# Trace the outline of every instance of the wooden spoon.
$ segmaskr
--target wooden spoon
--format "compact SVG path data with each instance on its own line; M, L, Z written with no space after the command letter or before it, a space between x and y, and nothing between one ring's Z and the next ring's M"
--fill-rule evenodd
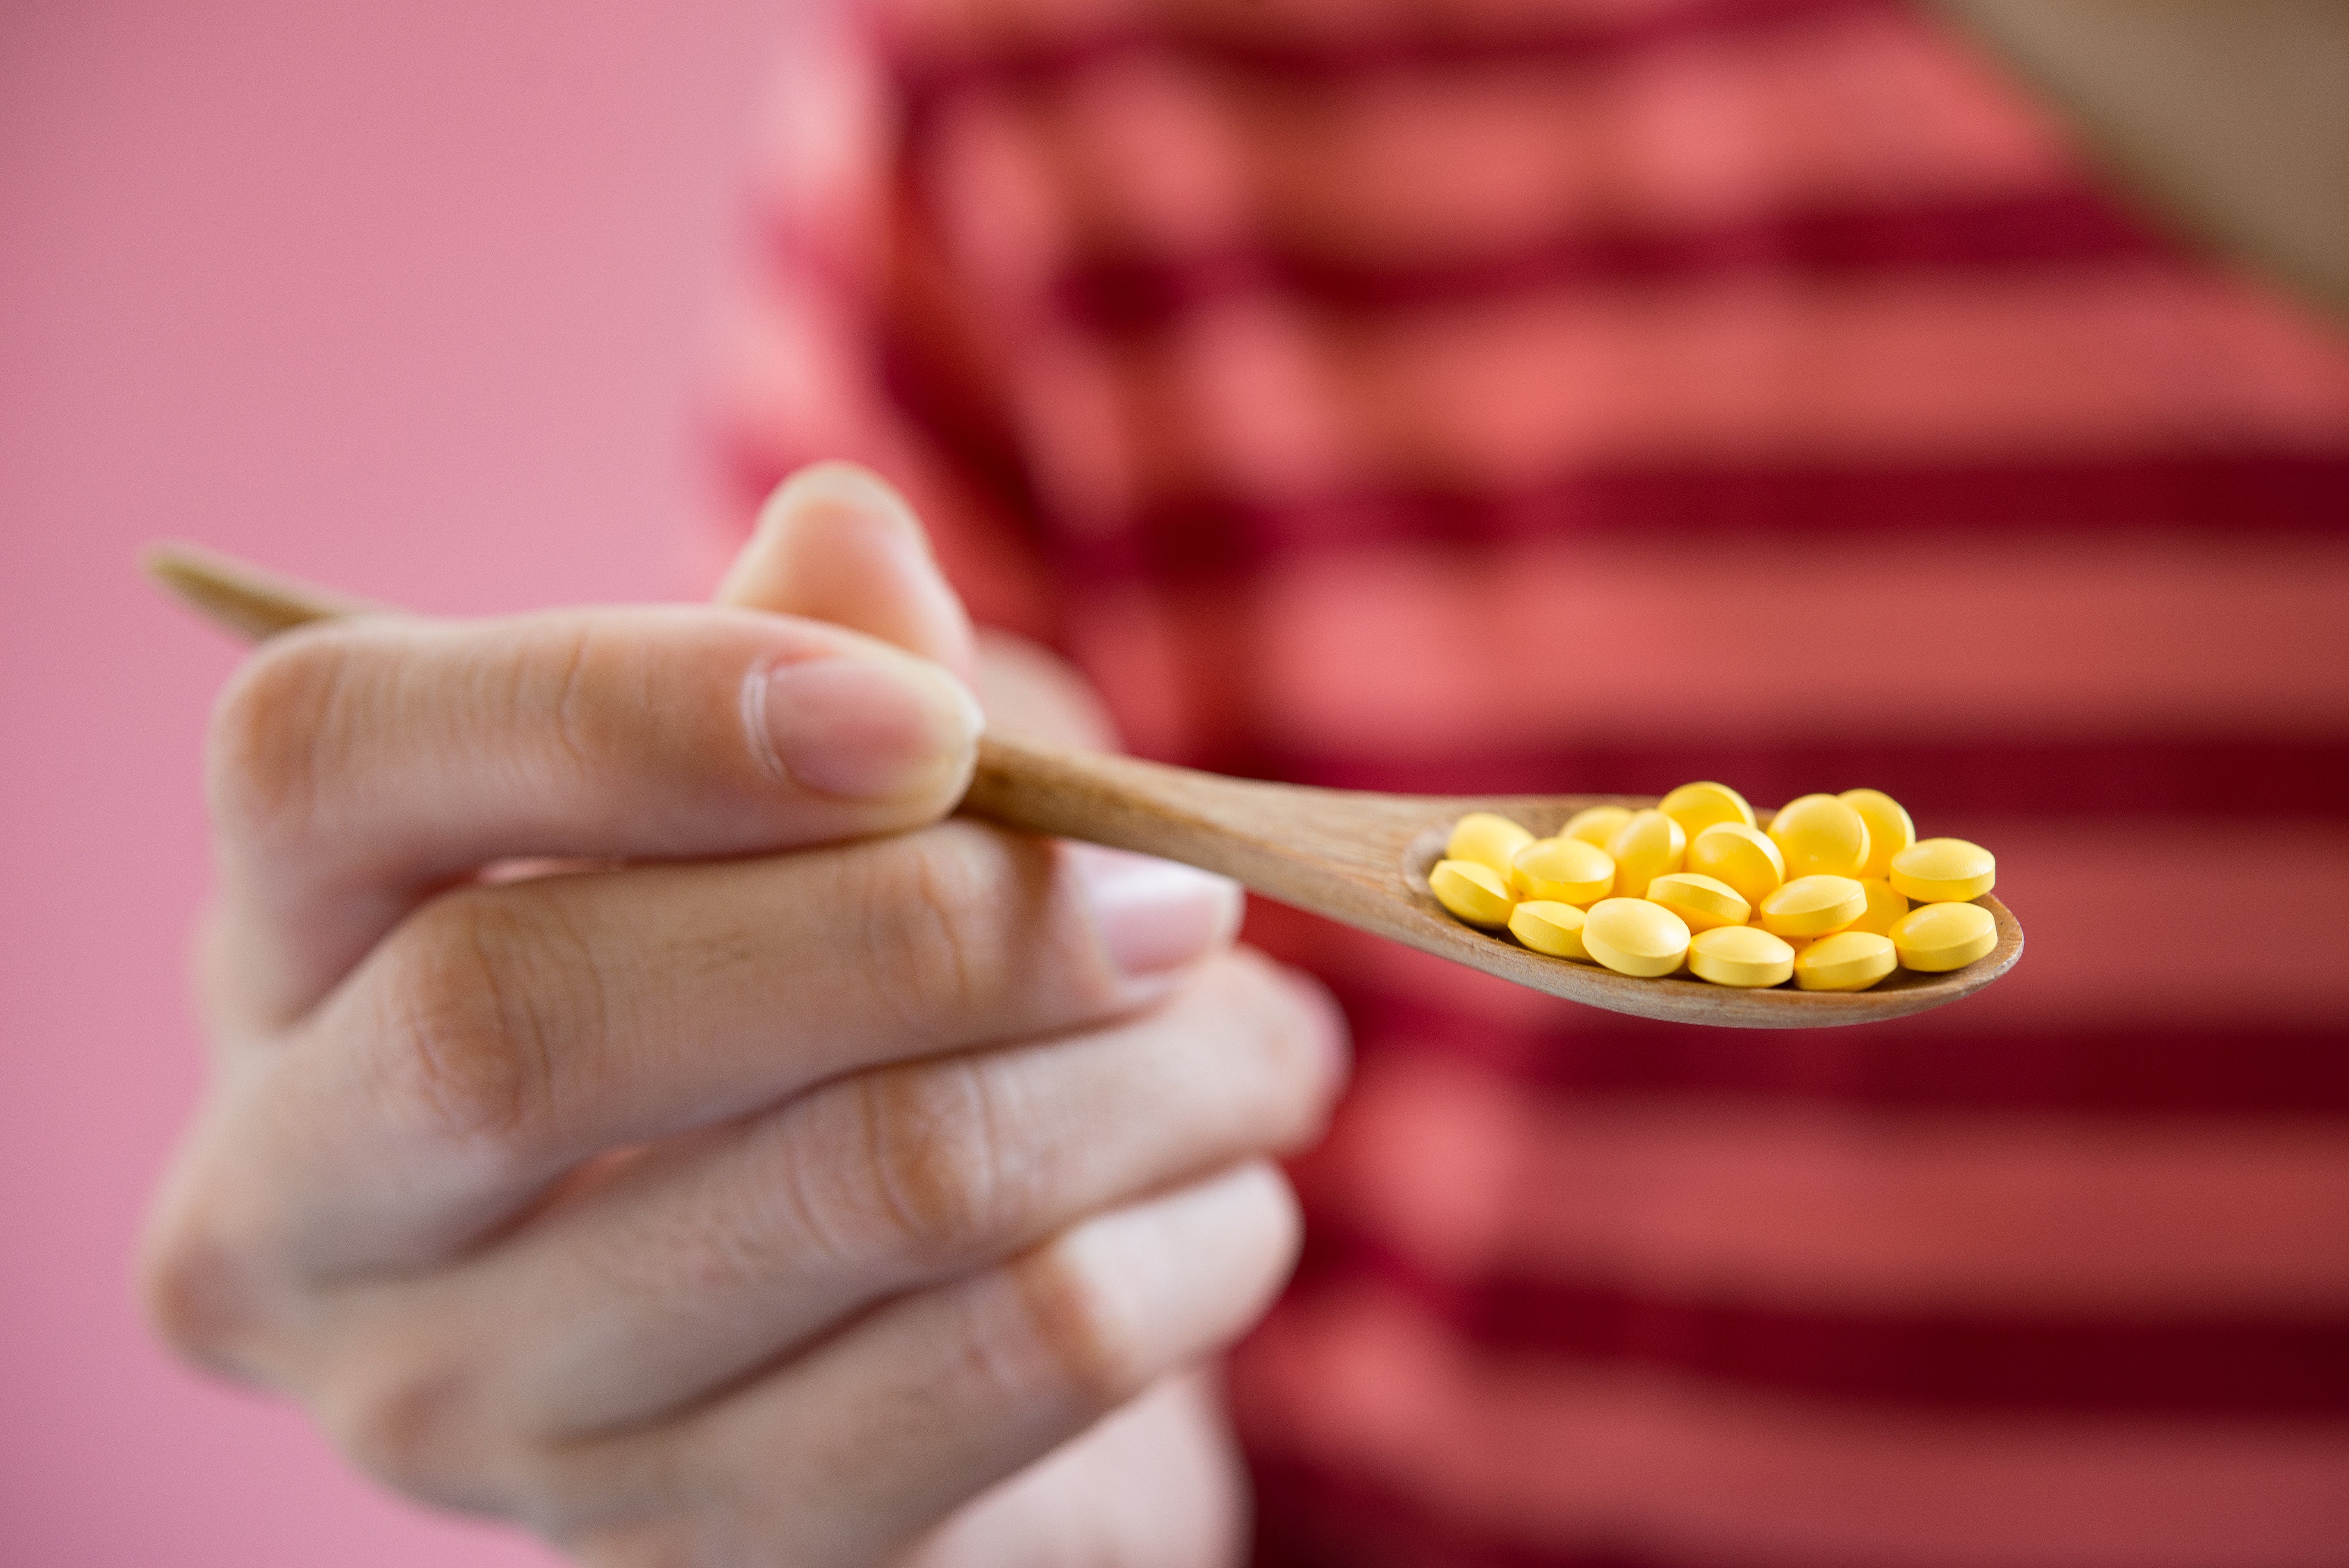
M959 810L1012 827L1156 855L1226 875L1261 894L1568 1000L1622 1013L1683 1023L1748 1027L1805 1027L1871 1022L1926 1011L1982 989L2013 966L2024 943L2020 924L1995 897L1978 900L1995 917L1999 940L1992 954L1959 971L1930 975L1901 969L1864 993L1720 987L1685 975L1647 980L1539 954L1457 923L1433 899L1425 881L1456 819L1471 810L1493 810L1547 836L1575 812L1595 804L1652 805L1651 798L1587 796L1420 797L1328 789L1232 779L1124 757L1081 752L988 733L981 738L975 776ZM208 552L159 545L141 562L155 581L214 621L255 640L300 624L386 607L361 603Z

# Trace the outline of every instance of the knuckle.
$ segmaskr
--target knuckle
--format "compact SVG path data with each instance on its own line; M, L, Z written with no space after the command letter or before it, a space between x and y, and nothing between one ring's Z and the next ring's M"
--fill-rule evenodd
M208 1229L192 1220L178 1219L156 1227L141 1244L136 1266L136 1285L143 1313L157 1337L186 1359L212 1370L234 1376L251 1375L254 1346L268 1321L262 1291L243 1255Z
M1286 971L1258 953L1241 949L1219 964L1207 981L1217 989L1216 1004L1247 1060L1247 1079L1273 1115L1272 1137L1278 1147L1299 1146L1319 1136L1345 1082L1349 1047L1345 1020L1335 1002L1313 982Z
M935 1028L939 1021L968 1018L988 1011L1007 957L1001 934L1017 927L1021 894L999 845L990 836L947 829L916 834L857 856L855 905L864 911L862 934L869 974L879 982L879 995L902 1024L916 1029Z
M1096 1275L1081 1250L1062 1242L1041 1247L1013 1263L1009 1270L1021 1317L1019 1331L1027 1343L1025 1354L987 1356L999 1376L1014 1385L1013 1393L1040 1393L1071 1399L1086 1411L1112 1409L1139 1393L1152 1375L1115 1292Z
M388 1105L433 1136L459 1145L522 1154L550 1120L554 1057L563 1026L547 1000L545 934L517 890L471 889L442 896L403 926L382 992L386 1012L378 1068Z
M965 1057L879 1070L854 1079L864 1154L858 1218L917 1259L958 1258L978 1250L1016 1224L1029 1186L1019 1156L1002 1138L988 1078L982 1067Z
M450 1506L488 1506L498 1501L483 1495L481 1467L469 1460L473 1402L470 1377L445 1363L370 1367L372 1375L329 1395L322 1403L319 1418L339 1449L356 1467L405 1493Z
M208 743L207 783L216 820L233 838L274 840L297 837L316 820L331 788L330 775L341 710L348 703L356 653L350 635L335 628L318 628L273 640L240 668L214 707Z

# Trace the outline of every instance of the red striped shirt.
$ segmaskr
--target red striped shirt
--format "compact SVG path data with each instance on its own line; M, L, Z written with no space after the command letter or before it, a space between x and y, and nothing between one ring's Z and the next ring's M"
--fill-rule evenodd
M1311 1239L1297 1284L1231 1369L1269 1564L2319 1564L2349 1559L2349 346L2285 300L2150 227L2092 180L2050 121L1934 25L1891 0L905 0L795 49L766 147L756 279L724 339L718 411L736 520L799 461L847 454L901 480L981 617L1051 640L1093 675L1139 751L1240 772L1387 789L1642 790L1720 776L1763 800L1868 783L1907 800L1923 830L1989 841L2033 944L2017 975L1959 1010L1866 1030L1730 1035L1588 1014L1268 906L1250 935L1330 979L1358 1030L1360 1077L1328 1144L1297 1167Z

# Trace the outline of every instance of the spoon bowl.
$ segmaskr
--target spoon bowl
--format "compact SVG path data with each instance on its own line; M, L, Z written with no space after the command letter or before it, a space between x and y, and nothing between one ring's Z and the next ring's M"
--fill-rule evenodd
M1722 987L1685 975L1646 979L1541 954L1455 921L1435 900L1426 880L1459 816L1480 809L1510 818L1540 836L1555 833L1572 814L1591 805L1653 806L1650 798L1596 796L1431 797L1339 790L1235 779L1129 758L1071 750L992 732L982 738L973 781L959 810L1012 827L1160 856L1229 876L1258 893L1570 1001L1620 1013L1691 1024L1746 1027L1810 1027L1872 1022L1927 1011L1982 989L2015 965L2023 934L2006 906L1988 895L1977 901L1993 913L1999 940L1990 954L1957 971L1929 975L1900 969L1865 992L1833 993ZM373 606L209 552L163 545L149 551L143 563L156 582L213 621L252 639Z

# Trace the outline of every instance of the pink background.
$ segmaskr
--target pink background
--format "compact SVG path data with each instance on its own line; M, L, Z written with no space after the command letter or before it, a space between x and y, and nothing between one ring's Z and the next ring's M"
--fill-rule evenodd
M179 981L184 933L207 882L196 781L203 716L235 653L142 587L130 564L143 539L189 537L377 594L451 612L662 593L685 583L678 519L693 500L689 396L712 289L735 230L749 119L784 0L695 0L662 5L436 0L14 0L0 8L0 1560L13 1565L517 1564L549 1560L509 1535L426 1518L350 1477L294 1412L185 1374L146 1341L131 1308L127 1263L144 1194L196 1089L200 1061Z

